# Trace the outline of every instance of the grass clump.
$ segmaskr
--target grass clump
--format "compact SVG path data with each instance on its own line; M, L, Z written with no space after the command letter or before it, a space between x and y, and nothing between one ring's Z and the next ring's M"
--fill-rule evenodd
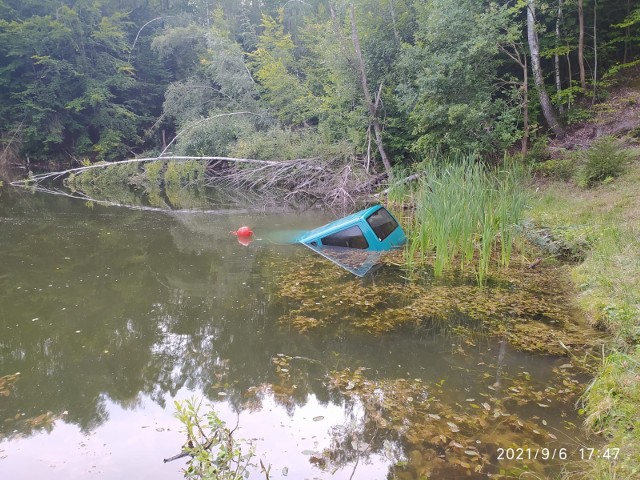
M435 251L434 274L441 277L444 271L457 264L461 269L472 264L479 284L485 283L493 254L498 253L499 262L503 267L509 264L518 225L521 221L526 201L526 196L522 181L525 173L516 164L506 165L500 170L489 168L477 161L473 155L455 158L439 159L421 165L422 174L412 195L412 202L415 206L414 222L410 227L410 246L407 253L411 263L416 256L423 259Z
M602 435L607 439L607 445L599 451L620 451L614 463L611 458L595 459L589 478L605 479L624 478L640 478L640 346L634 352L630 354L615 350L606 358L600 372L588 389L584 397L587 402L587 415L585 423L589 429Z

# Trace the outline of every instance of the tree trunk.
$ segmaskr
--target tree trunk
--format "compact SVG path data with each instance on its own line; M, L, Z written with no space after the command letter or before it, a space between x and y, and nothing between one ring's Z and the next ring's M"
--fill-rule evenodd
M597 78L598 70L598 60L597 37L597 0L594 0L593 33L593 43L594 57L593 80L592 108L595 103L596 95Z
M396 21L395 10L393 2L393 0L390 0L390 10L392 21L392 23L394 34L395 39L398 45L400 45L401 41L399 33L397 28ZM626 49L625 52L626 54Z
M523 134L522 147L521 152L524 157L528 151L529 135L529 109L528 86L528 67L527 62L526 51L524 56L523 71Z
M374 130L376 144L382 160L385 170L390 177L392 176L392 170L390 161L384 148L382 136L382 127L377 117L377 109L379 97L373 102L369 89L365 66L360 46L359 38L355 21L355 15L353 3L351 4L351 9L350 13L351 17L352 39L355 52L355 59L359 77L369 115L369 119Z
M559 97L562 91L561 79L560 62L560 58L559 54L557 50L560 46L561 34L562 12L562 0L558 0L558 6L556 20L556 26L555 30L556 38L556 51L554 55L554 62L555 78L556 90ZM563 113L564 108L561 102L558 102L559 113Z
M630 30L628 26L625 29L624 51L623 58L623 64L626 64L628 62L629 54L629 52ZM630 14L630 9L631 7L630 0L627 0L626 7L627 7L626 11L626 15L625 18L628 18Z
M571 87L573 81L572 72L572 67L571 63L570 54L571 53L567 52L566 57L567 63L568 83ZM567 108L570 110L572 107L572 96L568 96L568 103Z
M580 77L580 83L582 88L586 90L586 81L584 63L584 21L583 0L578 0L578 11L579 29L578 52L579 73Z
M532 70L541 105L543 114L549 126L558 138L564 137L564 130L558 120L545 88L544 80L540 62L540 54L537 33L535 29L535 0L528 0L527 15L527 25L528 39L531 55L531 62Z

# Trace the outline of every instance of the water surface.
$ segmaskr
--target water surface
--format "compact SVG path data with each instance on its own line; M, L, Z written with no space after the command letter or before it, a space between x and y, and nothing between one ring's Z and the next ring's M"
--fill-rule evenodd
M197 397L213 407L230 426L239 425L237 436L254 441L258 458L271 467L271 478L373 479L414 478L431 471L432 478L485 478L514 468L527 467L545 474L562 467L562 462L503 462L496 458L497 447L568 448L574 460L582 438L573 401L564 401L558 391L566 381L574 392L577 380L566 373L574 368L567 359L519 352L504 339L482 334L482 326L464 315L376 334L345 328L302 330L285 321L290 305L281 288L301 267L320 260L327 272L339 268L301 246L275 244L267 239L276 231L316 227L335 217L335 213L315 209L282 213L210 205L206 212L143 211L97 204L58 196L0 189L0 376L20 373L0 401L0 469L3 479L147 478L180 479L184 460L164 464L162 459L177 454L185 440L172 402ZM345 272L341 278L344 290L369 283L402 285L407 281L399 267L385 266L361 280ZM251 245L243 246L228 232L249 224L257 234ZM459 333L455 326L480 332L473 340ZM318 269L318 284L333 280Z

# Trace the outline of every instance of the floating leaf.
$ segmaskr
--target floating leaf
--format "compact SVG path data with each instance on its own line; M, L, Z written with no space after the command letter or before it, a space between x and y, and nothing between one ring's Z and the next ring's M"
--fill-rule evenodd
M321 455L317 452L312 450L303 450L301 453L304 455Z
M369 448L369 444L365 442L358 442L354 440L354 441L350 442L353 449L359 452L364 452Z
M460 429L455 423L451 422L447 422L447 425L450 427L451 431L455 433L460 431Z

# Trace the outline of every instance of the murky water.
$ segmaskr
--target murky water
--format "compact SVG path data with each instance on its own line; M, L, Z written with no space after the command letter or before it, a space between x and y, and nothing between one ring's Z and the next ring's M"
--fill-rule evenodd
M279 230L313 228L334 217L330 212L273 213L212 207L208 213L143 211L104 206L56 196L3 189L0 193L0 377L20 373L0 398L0 471L5 479L114 479L131 478L180 479L185 460L163 464L163 459L179 453L185 437L175 416L174 399L203 398L242 438L254 440L257 458L271 466L270 478L372 479L401 478L487 478L530 470L543 477L578 459L582 439L575 407L576 393L587 378L573 375L575 368L568 359L520 352L502 338L483 334L481 324L461 314L444 321L428 320L381 334L346 328L300 329L288 320L292 301L281 295L284 281L290 282L300 267L319 261L317 284L333 281L334 266L303 247L271 243L266 238ZM399 267L385 266L366 279L340 274L343 290L374 284L402 289L406 282ZM253 243L243 247L229 231L249 224L257 234ZM460 332L474 330L473 338ZM254 471L251 478L265 478Z

